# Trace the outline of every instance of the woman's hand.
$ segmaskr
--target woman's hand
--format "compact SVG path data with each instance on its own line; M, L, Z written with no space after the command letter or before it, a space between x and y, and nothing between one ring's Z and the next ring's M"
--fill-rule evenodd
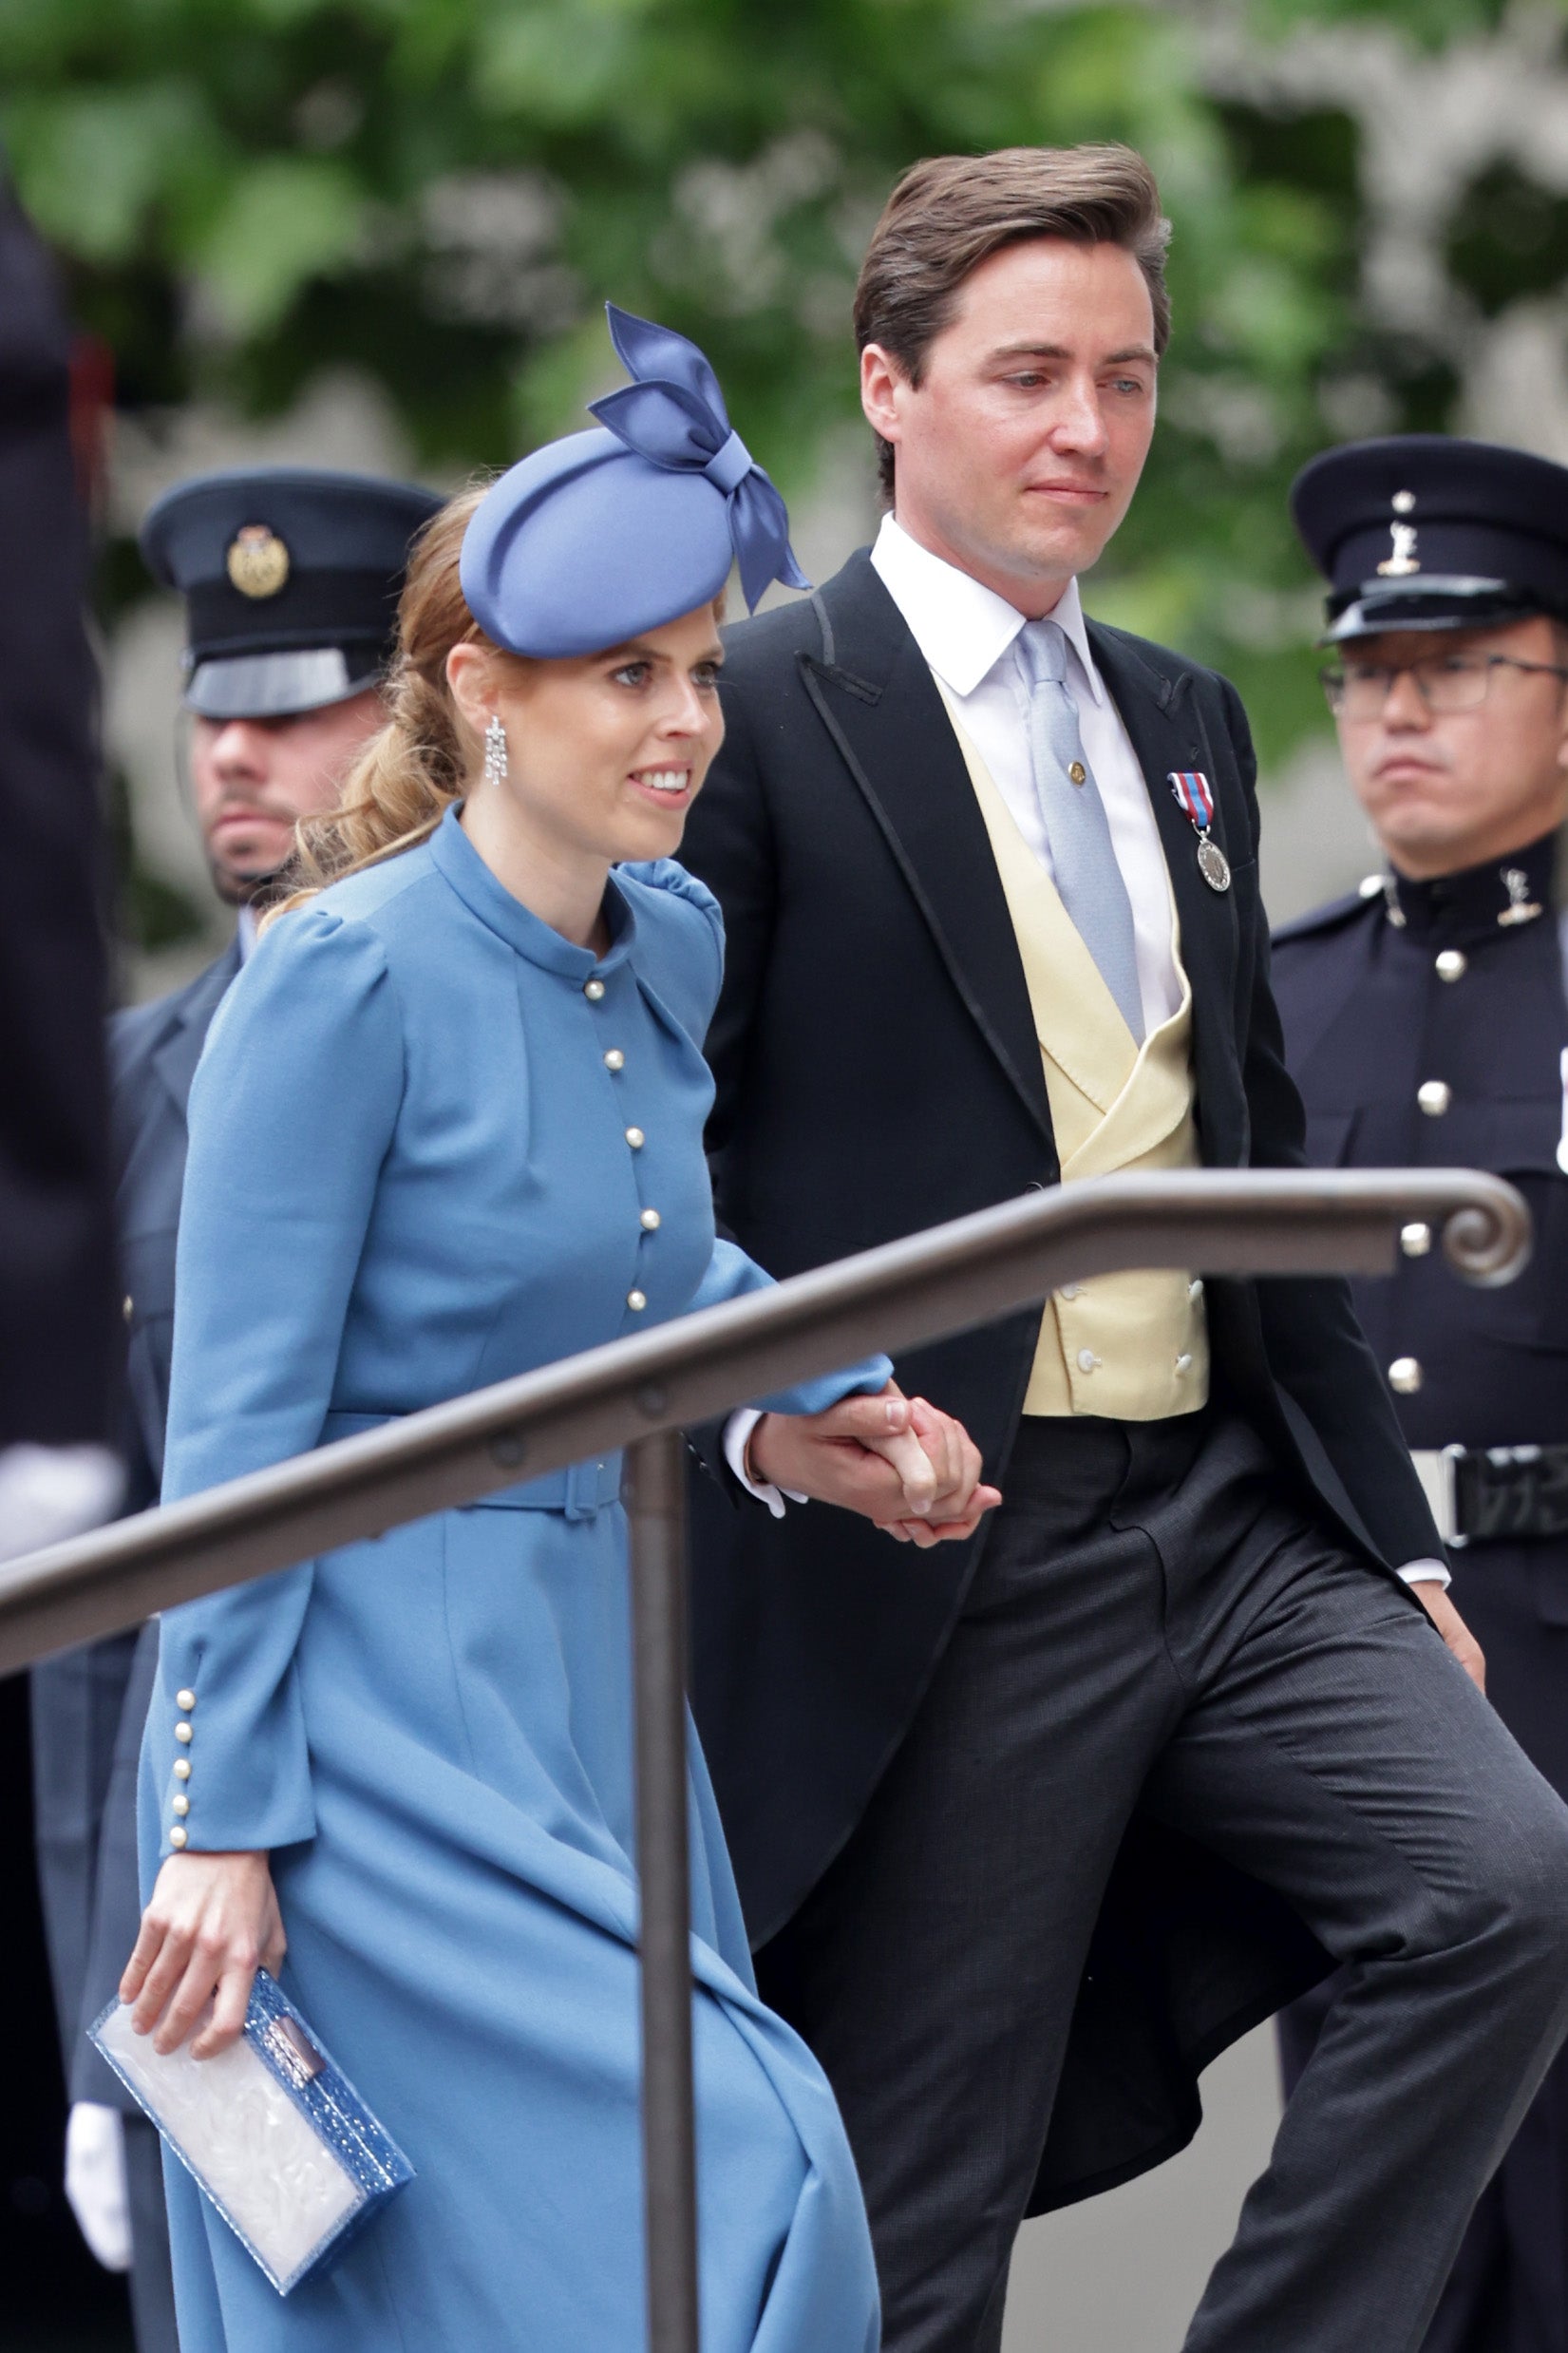
M242 2030L254 1976L259 1964L276 1976L286 1952L286 1939L266 1852L188 1852L172 1855L163 1862L119 1989L121 2002L134 2005L132 2026L140 2034L153 2033L153 2049L164 2057L180 2047L211 2001L213 2013L191 2046L197 2059L212 2058L236 2041Z
M996 1490L980 1485L980 1454L961 1426L922 1399L909 1400L892 1383L876 1396L853 1395L816 1416L765 1414L754 1429L746 1452L757 1478L868 1516L888 1534L923 1546L967 1537L1001 1497Z

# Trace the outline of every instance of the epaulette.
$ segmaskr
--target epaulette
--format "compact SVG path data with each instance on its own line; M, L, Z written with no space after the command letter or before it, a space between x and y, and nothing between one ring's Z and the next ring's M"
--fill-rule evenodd
M1272 931L1272 944L1275 949L1303 939L1324 936L1344 928L1355 918L1370 912L1384 901L1384 879L1379 873L1364 877L1355 892L1281 924Z

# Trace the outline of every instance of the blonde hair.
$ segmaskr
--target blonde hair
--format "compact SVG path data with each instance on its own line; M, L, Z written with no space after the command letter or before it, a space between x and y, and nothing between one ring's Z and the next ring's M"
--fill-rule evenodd
M267 922L307 901L332 882L411 848L433 833L447 808L463 796L475 748L445 678L446 655L460 643L474 643L497 652L467 608L458 571L462 543L469 521L489 485L487 481L472 484L431 518L414 543L399 605L397 652L383 690L388 717L349 768L337 808L299 821L289 878L295 887L268 913Z

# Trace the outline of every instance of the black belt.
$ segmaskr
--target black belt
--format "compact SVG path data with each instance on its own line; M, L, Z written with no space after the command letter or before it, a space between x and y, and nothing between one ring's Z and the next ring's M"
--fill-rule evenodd
M1473 1543L1568 1536L1568 1445L1526 1446L1470 1449L1455 1445L1440 1450L1415 1450L1414 1460L1445 1544L1462 1547Z

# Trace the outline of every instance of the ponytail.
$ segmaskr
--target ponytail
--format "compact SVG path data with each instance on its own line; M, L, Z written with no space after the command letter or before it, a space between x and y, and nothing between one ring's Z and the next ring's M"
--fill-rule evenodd
M270 912L267 921L307 901L332 882L413 847L435 831L447 808L463 796L474 750L445 678L446 655L461 642L490 643L469 611L461 587L459 561L464 531L488 484L480 483L447 503L425 525L413 546L399 607L398 649L383 690L387 720L349 768L337 808L299 821L290 876L296 887Z

